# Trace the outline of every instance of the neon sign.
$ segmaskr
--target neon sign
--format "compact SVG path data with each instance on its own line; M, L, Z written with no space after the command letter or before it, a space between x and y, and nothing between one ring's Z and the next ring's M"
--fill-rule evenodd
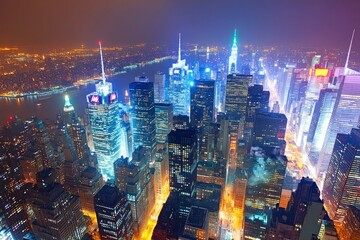
M117 100L117 94L114 92L110 94L109 99L110 103L111 103Z
M101 100L101 97L98 95L90 95L88 98L88 99L91 104L95 104L96 105L100 104Z

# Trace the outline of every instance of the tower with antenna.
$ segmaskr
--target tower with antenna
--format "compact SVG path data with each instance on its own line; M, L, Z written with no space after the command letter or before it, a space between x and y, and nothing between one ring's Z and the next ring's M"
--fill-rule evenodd
M167 90L169 92L165 95L168 95L168 101L172 103L173 107L174 115L185 115L189 116L190 112L190 87L194 79L194 74L192 74L192 70L190 70L188 65L186 65L186 60L181 58L181 35L179 32L178 47L178 53L177 62L172 64L172 66L169 70L169 86Z
M93 141L94 151L97 153L99 168L102 174L105 179L114 179L114 174L113 163L120 157L121 153L120 147L121 139L120 110L118 100L118 95L116 91L113 91L112 84L106 80L105 70L103 58L102 44L99 40L99 49L101 65L101 80L95 85L96 91L87 95L87 110L91 135Z

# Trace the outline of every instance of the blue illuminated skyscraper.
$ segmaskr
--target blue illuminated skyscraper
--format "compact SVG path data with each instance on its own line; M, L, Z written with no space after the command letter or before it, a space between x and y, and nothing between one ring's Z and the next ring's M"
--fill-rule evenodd
M194 78L192 72L186 64L186 60L181 58L181 46L180 33L179 36L179 44L178 57L178 61L172 65L172 66L169 70L169 100L173 105L174 115L185 115L189 116L190 106L190 86Z
M94 146L98 159L99 167L104 178L114 178L114 173L113 164L120 156L120 142L121 136L119 107L118 100L118 96L116 92L113 92L111 83L106 81L103 62L101 43L100 44L100 50L102 69L102 81L96 84L96 92L87 95L87 99L88 105L87 109Z

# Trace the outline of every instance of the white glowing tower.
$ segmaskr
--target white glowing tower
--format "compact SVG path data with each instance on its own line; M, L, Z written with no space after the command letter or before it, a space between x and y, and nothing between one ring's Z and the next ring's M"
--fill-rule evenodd
M238 72L237 71L237 64L238 48L237 43L236 28L234 32L234 33L232 49L231 50L231 54L229 58L229 69L228 73L230 74Z
M114 179L114 173L113 164L120 156L121 133L118 97L118 93L113 91L111 83L106 81L106 77L105 75L101 42L99 42L102 76L102 81L96 84L96 91L87 95L88 108L87 106L88 113L88 117L90 124L92 139L93 137L94 148L98 158L99 168L102 174L105 179Z

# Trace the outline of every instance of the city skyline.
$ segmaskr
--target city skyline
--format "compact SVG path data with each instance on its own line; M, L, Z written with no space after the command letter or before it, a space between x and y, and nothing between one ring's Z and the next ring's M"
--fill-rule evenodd
M261 2L186 0L178 2L160 0L123 2L107 1L102 6L97 2L79 0L73 3L65 1L60 5L55 1L43 4L41 10L25 24L21 18L11 24L26 26L32 31L31 37L23 37L32 49L41 44L39 52L17 48L0 48L0 198L0 240L93 240L117 239L128 240L349 240L360 239L360 67L359 42L355 32L357 14L350 8L345 15L344 9L359 6L354 2L346 4L333 0L325 7L323 0L295 2L282 0ZM11 16L27 17L40 2L28 5L6 4L20 7ZM55 46L69 46L86 37L85 45L67 50L47 50ZM4 40L25 34L28 30L20 27L16 34L7 28ZM99 36L106 44L93 48L91 40ZM254 36L270 46L261 47ZM337 6L338 15L328 14ZM340 48L327 47L335 44L345 45ZM177 39L167 38L167 34L177 35ZM311 48L295 47L310 43ZM111 27L122 19L118 28ZM326 41L316 50L318 42ZM351 26L352 35L346 33Z

